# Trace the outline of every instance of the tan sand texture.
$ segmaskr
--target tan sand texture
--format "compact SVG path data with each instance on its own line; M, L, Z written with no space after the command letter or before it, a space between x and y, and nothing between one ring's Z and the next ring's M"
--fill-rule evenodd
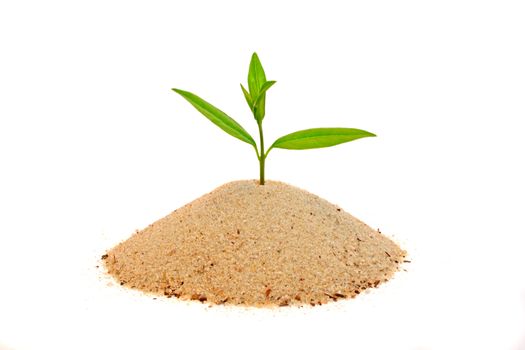
M230 304L254 306L305 304L317 305L341 298L353 297L366 289L387 281L398 269L407 253L392 241L336 206L308 192L280 182L269 181L262 187L257 181L247 180L227 183L162 218L110 250L103 257L107 270L123 285L147 292L217 304Z

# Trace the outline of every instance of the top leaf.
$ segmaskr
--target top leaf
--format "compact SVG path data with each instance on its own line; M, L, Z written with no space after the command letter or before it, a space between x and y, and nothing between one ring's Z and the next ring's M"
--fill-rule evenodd
M249 90L252 100L256 100L259 95L260 90L263 85L266 81L265 73L261 63L255 51L252 56L249 68L248 79L248 84Z
M186 91L174 88L173 91L174 91L183 97L207 118L227 133L239 139L256 147L256 143L252 137L240 124L220 110L196 95Z
M250 94L244 87L242 84L240 84L241 88L247 103L248 104L251 111L253 112L253 103L252 98Z
M261 87L259 94L256 99L252 102L253 106L253 108L257 108L257 107L260 102L265 96L266 91L277 82L275 81L266 81Z
M256 99L253 103L253 107L252 111L254 112L254 116L258 123L259 123L264 119L265 113L265 102L266 92L274 83L275 85L275 81L266 81L262 86Z
M350 128L314 128L298 131L281 137L275 141L268 151L273 148L278 148L296 150L310 149L328 147L355 140L360 138L377 136L374 134L363 130Z

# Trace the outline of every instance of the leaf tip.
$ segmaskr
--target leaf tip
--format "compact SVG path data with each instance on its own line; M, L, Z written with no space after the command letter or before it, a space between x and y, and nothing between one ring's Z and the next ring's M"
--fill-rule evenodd
M256 52L253 52L251 59L251 64L254 64L258 66L261 66L261 63L259 58Z

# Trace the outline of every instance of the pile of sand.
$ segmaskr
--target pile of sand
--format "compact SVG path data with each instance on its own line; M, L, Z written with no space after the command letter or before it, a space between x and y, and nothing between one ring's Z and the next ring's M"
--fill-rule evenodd
M336 206L308 192L280 182L269 181L262 187L255 181L236 181L224 185L164 217L115 247L103 256L107 269L121 284L147 292L220 304L266 305L319 304L340 298L353 297L365 289L377 286L391 277L405 257L405 252L389 239Z

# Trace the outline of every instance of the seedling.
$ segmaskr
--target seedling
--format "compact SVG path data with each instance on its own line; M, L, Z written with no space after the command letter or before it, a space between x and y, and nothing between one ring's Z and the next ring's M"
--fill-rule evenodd
M279 138L265 151L262 122L265 116L265 101L267 92L277 81L267 81L263 67L256 53L253 53L248 71L248 91L241 83L241 89L258 126L260 149L251 135L236 121L220 110L196 95L187 91L175 89L171 89L183 97L208 119L230 135L253 146L259 161L260 175L260 186L265 184L265 161L270 151L274 148L300 150L328 147L366 137L377 136L372 133L363 130L351 128L315 128L302 130L288 134Z

